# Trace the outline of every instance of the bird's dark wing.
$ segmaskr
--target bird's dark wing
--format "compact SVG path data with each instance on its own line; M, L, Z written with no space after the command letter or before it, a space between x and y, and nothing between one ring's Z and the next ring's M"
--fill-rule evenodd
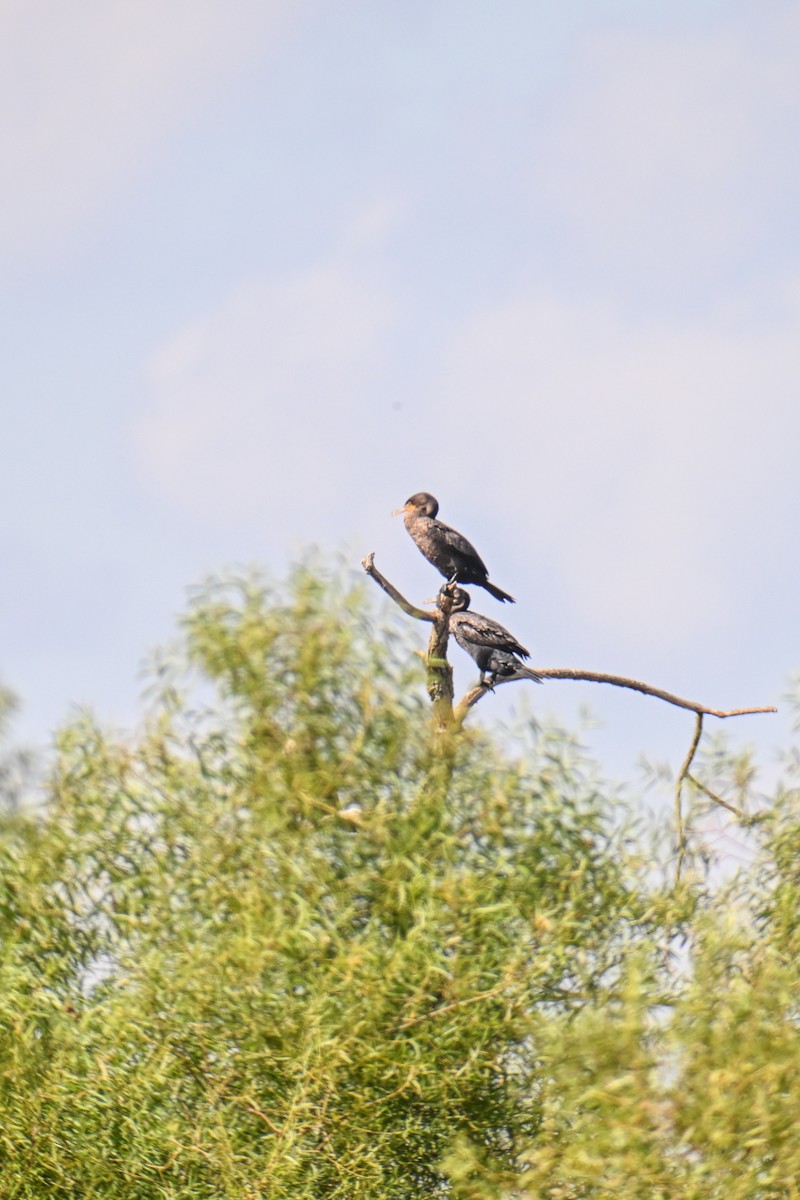
M453 614L452 621L457 617L460 635L464 640L477 647L487 647L508 652L523 658L530 657L529 651L516 640L502 625L490 618L478 613L468 612Z
M488 574L488 570L473 546L465 537L456 530L440 521L436 520L433 522L441 539L450 549L456 553L473 559L475 563L484 573Z

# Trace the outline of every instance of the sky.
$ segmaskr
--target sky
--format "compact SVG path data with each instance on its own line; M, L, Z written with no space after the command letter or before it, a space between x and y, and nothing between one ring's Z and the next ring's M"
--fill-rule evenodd
M497 583L519 598L514 609L478 592L472 606L506 623L543 666L573 666L634 676L717 707L782 704L797 667L800 320L800 3L780 0L609 0L389 3L384 0L116 0L112 3L4 0L0 7L0 295L3 335L0 539L3 559L1 680L21 697L16 734L38 744L82 705L121 727L138 720L142 661L172 636L192 583L249 563L279 578L309 546L358 568L366 551L406 595L422 601L439 583L390 512L419 489L438 495L442 517L473 540ZM582 684L554 683L541 690L512 685L481 703L481 720L509 720L520 707L570 723L587 704L600 725L585 740L624 776L640 753L678 766L691 734L691 718L652 701ZM784 714L728 722L734 745L754 745L767 771L791 724ZM476 672L460 655L456 682L466 688Z

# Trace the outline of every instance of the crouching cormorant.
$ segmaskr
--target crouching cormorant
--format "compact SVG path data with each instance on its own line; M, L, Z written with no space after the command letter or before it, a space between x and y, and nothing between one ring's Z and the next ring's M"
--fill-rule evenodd
M488 580L488 569L470 542L462 534L436 519L439 507L438 501L429 493L421 492L411 496L402 508L396 510L392 515L404 514L405 527L421 552L450 583L462 583L480 585L498 600L514 602L514 598Z
M522 664L518 659L530 657L528 650L523 646L499 623L484 615L467 611L470 604L470 596L464 589L457 587L452 592L453 606L449 620L449 627L457 642L473 659L480 668L480 685L492 688L498 677L506 680L527 678L539 683L543 682L542 678L534 671Z

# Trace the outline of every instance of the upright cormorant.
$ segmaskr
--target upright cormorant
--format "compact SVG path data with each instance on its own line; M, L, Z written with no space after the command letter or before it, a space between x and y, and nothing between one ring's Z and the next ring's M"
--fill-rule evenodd
M488 580L488 569L470 542L457 531L436 519L439 507L438 502L431 494L422 492L412 495L401 509L396 510L392 515L404 514L405 527L421 552L450 583L461 583L474 584L484 588L498 600L514 602L514 598Z
M467 611L470 604L470 596L464 589L457 587L452 592L453 606L449 620L449 627L459 645L473 658L480 670L480 684L492 688L498 677L505 679L518 679L527 678L539 683L543 682L538 674L521 663L518 658L530 658L529 652L499 623L484 615ZM485 683L485 675L489 675L489 683Z

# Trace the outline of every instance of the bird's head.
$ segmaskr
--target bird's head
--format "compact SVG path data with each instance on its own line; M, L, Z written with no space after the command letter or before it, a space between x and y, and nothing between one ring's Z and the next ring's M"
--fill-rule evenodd
M459 587L454 587L451 592L452 598L452 603L451 612L465 611L469 609L471 601L471 597L467 591Z
M425 604L434 604L441 608L442 599L449 599L450 603L449 612L465 611L469 608L471 601L470 594L460 587L448 583L442 587L436 596L425 600Z
M439 508L438 502L435 497L428 493L424 492L419 492L411 496L402 507L393 511L392 516L396 515L410 513L435 518L438 512Z

